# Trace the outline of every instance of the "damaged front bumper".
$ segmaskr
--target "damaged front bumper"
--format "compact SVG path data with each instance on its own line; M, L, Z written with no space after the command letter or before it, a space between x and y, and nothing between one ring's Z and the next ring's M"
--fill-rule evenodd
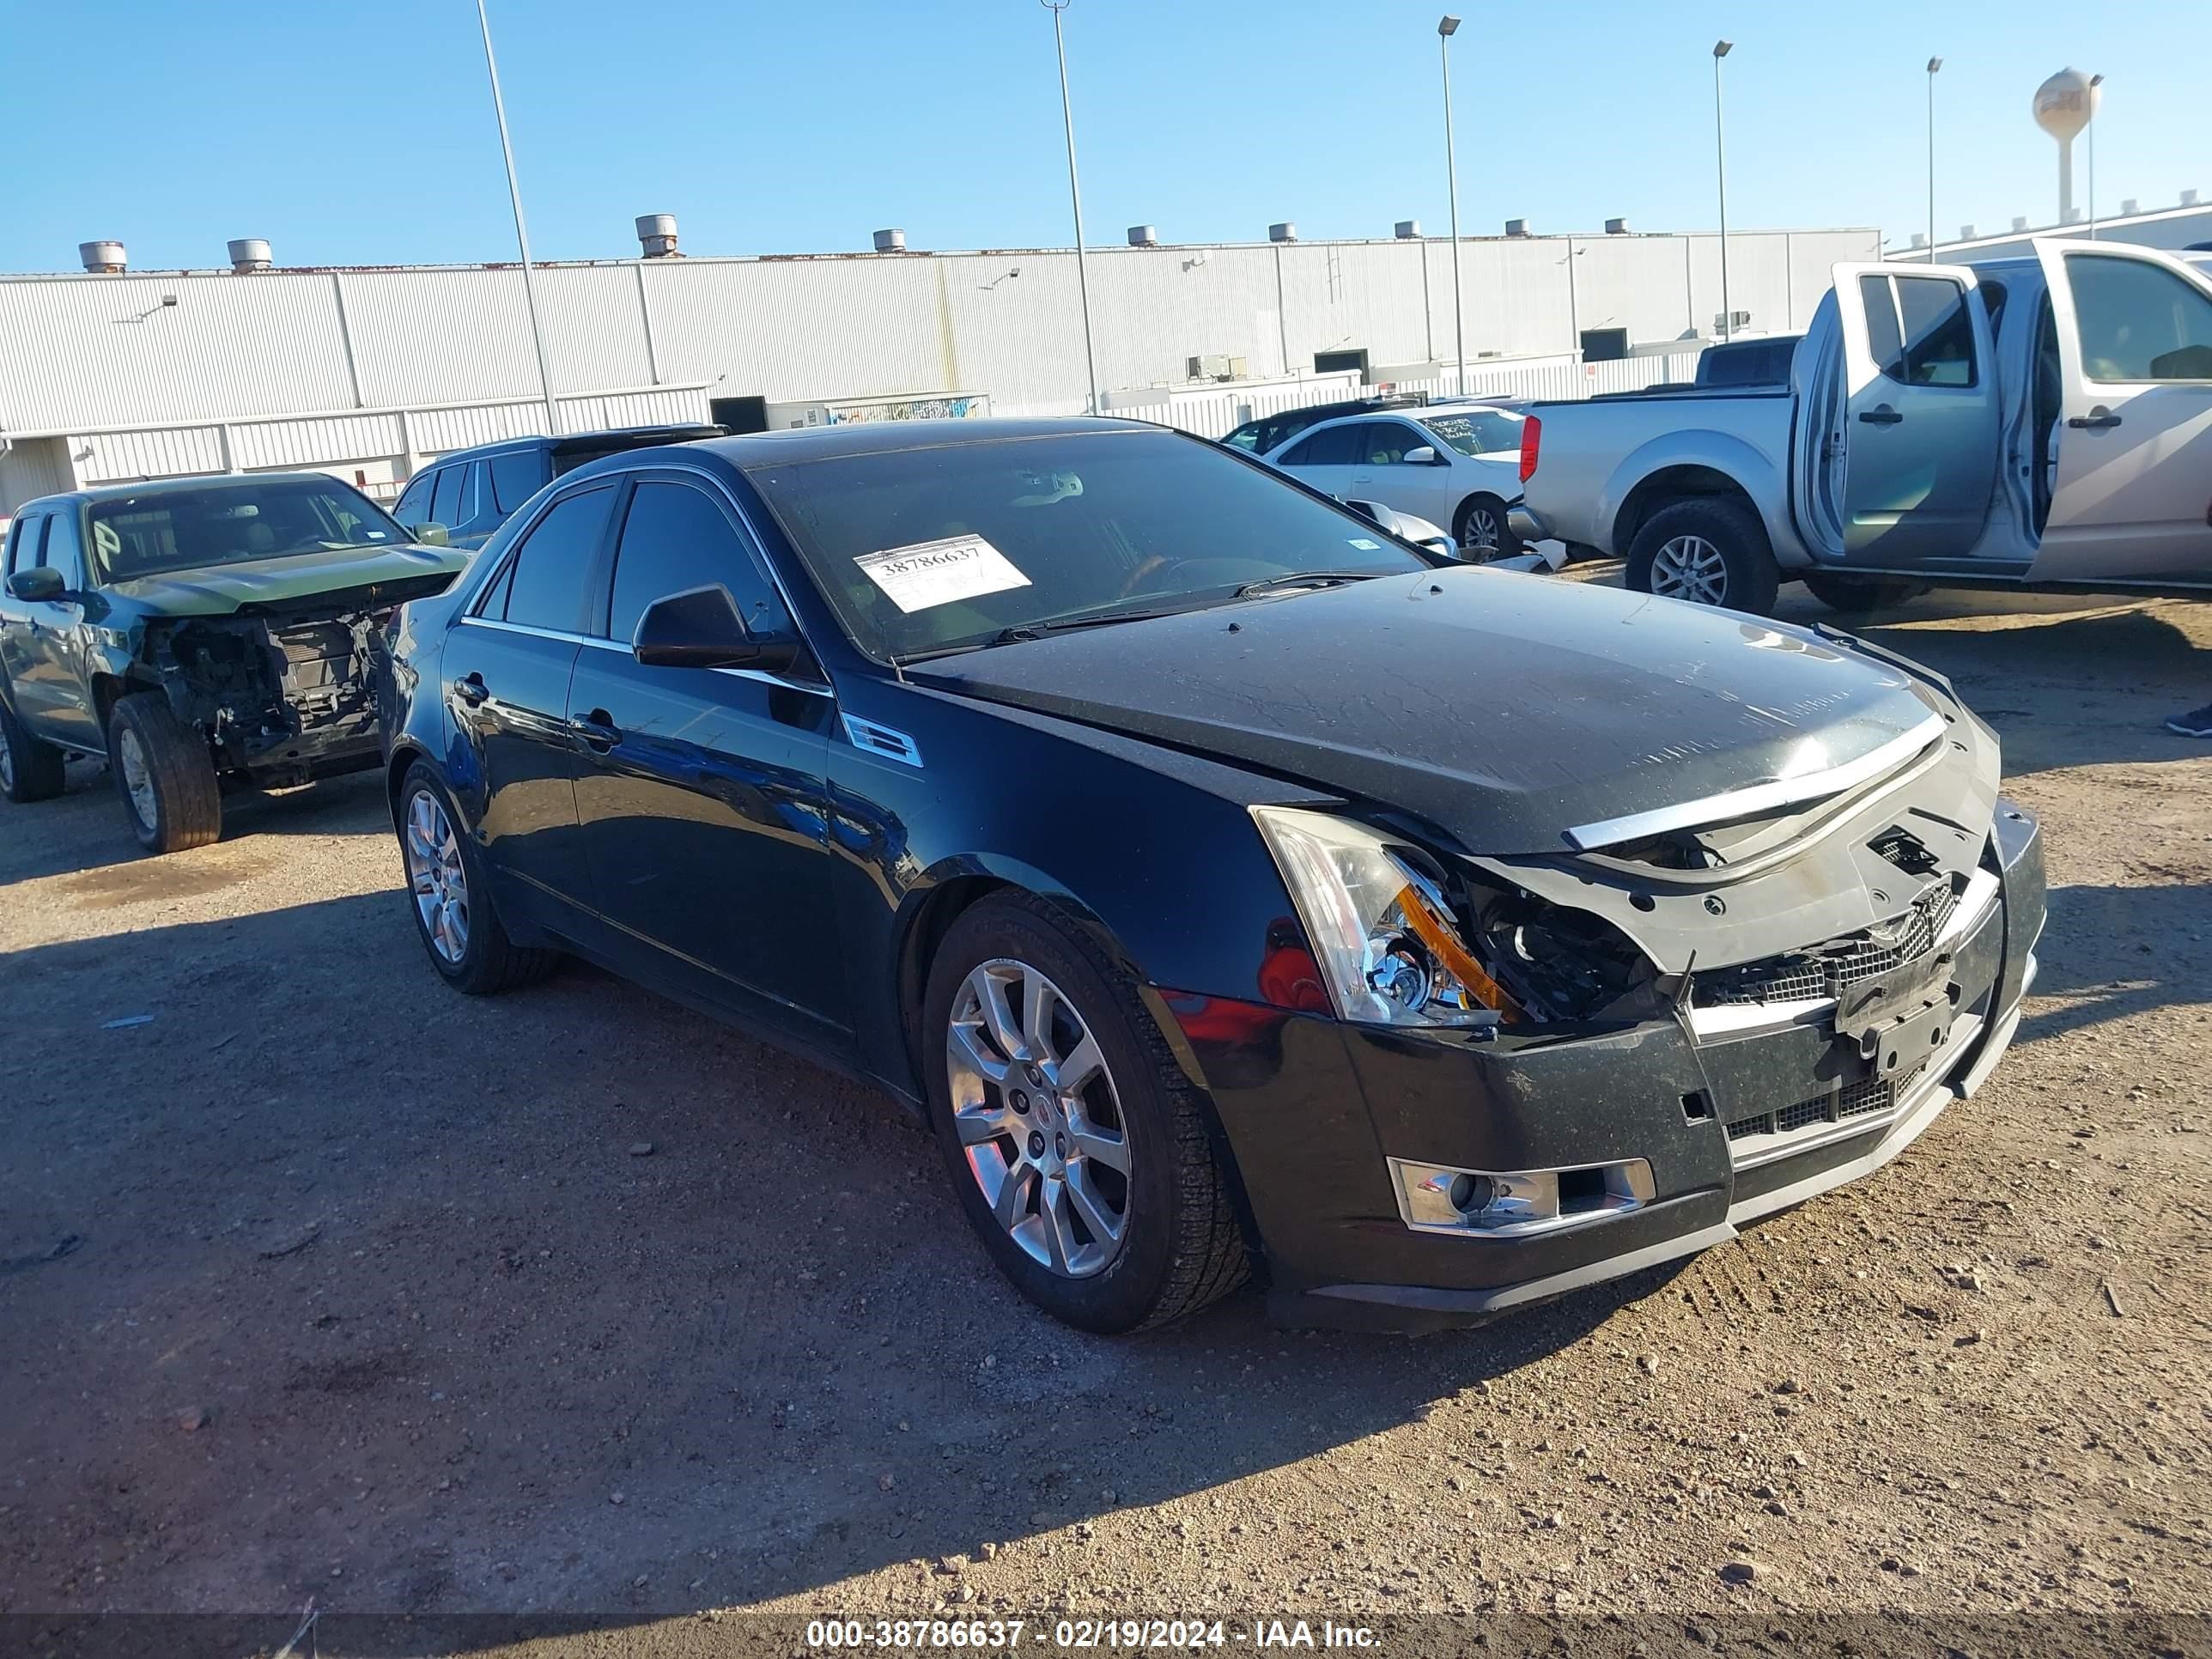
M2015 1033L2046 910L2039 830L2027 813L1999 799L1983 860L1911 965L1942 1006L1878 1025L1832 997L1749 1004L1686 995L1673 1016L1624 1028L1515 1038L1386 1031L1216 999L1165 998L1225 1131L1272 1278L1272 1311L1286 1322L1407 1330L1468 1322L1684 1256L1734 1237L1741 1226L1872 1171L1908 1146L1949 1103L1971 1095L1990 1074ZM1902 988L1904 975L1864 983Z

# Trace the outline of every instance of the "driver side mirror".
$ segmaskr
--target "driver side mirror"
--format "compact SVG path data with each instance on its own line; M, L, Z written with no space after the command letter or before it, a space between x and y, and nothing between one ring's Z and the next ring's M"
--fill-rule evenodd
M797 659L797 643L788 640L757 641L747 630L734 598L725 586L714 584L663 597L645 608L631 641L634 658L643 665L695 668L750 667L775 672L787 667Z
M7 579L6 586L10 596L20 601L29 603L50 602L58 599L67 591L64 574L57 568L41 565L19 570Z
M450 544L450 528L443 524L433 521L403 526L413 541L421 545L435 546L447 546Z
M1426 446L1419 446L1405 452L1401 459L1402 464L1419 465L1434 465L1443 464L1443 459L1433 447Z

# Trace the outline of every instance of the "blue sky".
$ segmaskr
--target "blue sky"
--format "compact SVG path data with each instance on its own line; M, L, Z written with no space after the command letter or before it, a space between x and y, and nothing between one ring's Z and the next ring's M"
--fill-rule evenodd
M2098 140L2099 209L2212 186L2212 102L2203 95L2212 16L2202 0L2012 0L1973 8L1948 0L1528 0L1503 7L1459 0L1468 20L1453 43L1463 229L1490 234L1516 216L1541 230L1593 230L1616 214L1648 230L1714 223L1711 42L1726 34L1732 227L1876 224L1898 239L1924 224L1924 60L1938 54L1939 233L2055 217L2054 146L2030 124L2029 95L2045 75L2069 63L2109 76ZM917 249L1065 244L1069 222L1050 18L1036 0L492 0L493 21L535 252L542 258L629 256L635 214L677 213L688 252L756 253L864 248L873 227L902 225ZM228 237L266 235L286 264L507 259L514 245L471 0L398 0L343 8L325 0L97 0L71 7L0 0L0 27L20 67L8 85L9 158L0 270L70 270L78 240L119 237L138 268L220 264ZM1293 218L1304 236L1383 235L1405 216L1441 233L1447 221L1433 0L1074 0L1066 15L1088 226L1095 240L1150 221L1167 240L1258 240L1271 220Z

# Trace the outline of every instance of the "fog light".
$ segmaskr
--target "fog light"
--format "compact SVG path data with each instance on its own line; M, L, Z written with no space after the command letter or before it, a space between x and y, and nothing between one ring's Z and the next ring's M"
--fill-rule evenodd
M1485 1237L1518 1237L1594 1222L1632 1211L1651 1201L1656 1189L1649 1160L1637 1158L1570 1168L1503 1172L1472 1170L1394 1158L1388 1160L1404 1223L1412 1230Z

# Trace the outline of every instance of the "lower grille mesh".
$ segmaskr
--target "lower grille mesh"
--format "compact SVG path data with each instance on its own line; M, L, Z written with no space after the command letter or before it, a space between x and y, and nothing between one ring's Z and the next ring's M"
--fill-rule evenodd
M1694 975L1694 1002L1698 1006L1736 1005L1833 997L1853 983L1889 971L1930 950L1957 904L1959 893L1953 882L1937 881L1923 891L1904 919L1903 933L1893 945L1878 942L1869 933L1852 934L1805 951Z
M1787 1134L1816 1123L1835 1123L1888 1109L1896 1099L1896 1083L1891 1079L1869 1078L1784 1108L1732 1121L1726 1125L1726 1134L1731 1143L1761 1135Z

